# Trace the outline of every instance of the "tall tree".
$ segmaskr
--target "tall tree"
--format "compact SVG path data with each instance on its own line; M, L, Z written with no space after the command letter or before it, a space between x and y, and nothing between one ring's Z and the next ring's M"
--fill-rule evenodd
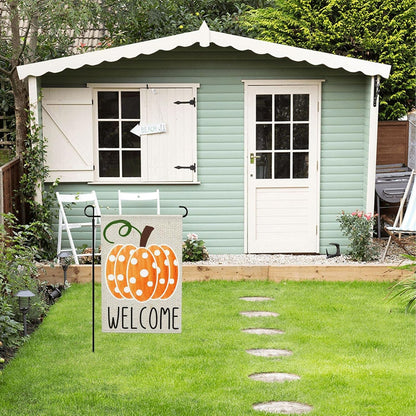
M390 0L277 0L274 7L252 10L246 13L239 22L249 35L264 40L379 62L392 65L391 78L382 82L380 92L380 120L396 120L415 107L414 91L416 87L414 57L415 20L413 0L398 0L394 2Z
M85 28L89 26L97 14L98 2L85 0L0 0L0 75L9 79L13 93L16 123L16 155L22 158L25 150L25 141L27 136L28 114L28 94L26 82L19 79L16 68L20 65L61 56L68 53L75 37L79 35Z
M211 29L232 34L241 34L242 30L237 24L242 13L250 8L264 7L273 4L273 0L220 0L122 0L103 0L102 23L109 33L113 45L137 42L167 36L198 29L204 20Z

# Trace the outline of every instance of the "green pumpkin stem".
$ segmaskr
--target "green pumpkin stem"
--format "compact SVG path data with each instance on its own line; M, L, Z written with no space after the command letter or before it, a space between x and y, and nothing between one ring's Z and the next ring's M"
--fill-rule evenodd
M154 227L149 226L145 226L141 234L140 243L140 247L146 247L150 235L154 229Z

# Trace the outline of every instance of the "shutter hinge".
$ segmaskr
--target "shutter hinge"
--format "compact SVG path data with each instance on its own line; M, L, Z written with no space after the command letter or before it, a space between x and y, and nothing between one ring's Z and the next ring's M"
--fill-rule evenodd
M188 101L176 101L173 103L178 105L181 104L189 104L194 106L195 108L196 104L196 101L195 96L194 98Z
M188 169L194 172L196 172L196 163L193 164L189 166L175 166L175 169Z
M91 170L95 171L95 167L96 169L95 165L93 165L93 169Z

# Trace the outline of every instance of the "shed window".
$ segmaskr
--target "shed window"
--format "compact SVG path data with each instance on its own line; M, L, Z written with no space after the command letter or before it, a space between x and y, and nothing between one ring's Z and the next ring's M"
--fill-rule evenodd
M97 181L148 182L196 182L196 170L186 168L196 165L196 85L155 85L120 87L112 88L111 84L95 88L94 103L96 118L96 164L95 177Z
M140 121L140 90L134 91L98 91L97 96L98 118L98 152L99 174L100 178L113 177L125 178L129 177L133 178L141 177L141 137L130 132Z

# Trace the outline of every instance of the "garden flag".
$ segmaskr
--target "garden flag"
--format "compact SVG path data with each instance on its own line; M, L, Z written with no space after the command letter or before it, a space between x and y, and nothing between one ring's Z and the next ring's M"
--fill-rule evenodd
M182 263L182 216L119 216L111 215L102 217L101 227L102 273L102 332L161 333L174 333L181 332L182 289L181 285Z

